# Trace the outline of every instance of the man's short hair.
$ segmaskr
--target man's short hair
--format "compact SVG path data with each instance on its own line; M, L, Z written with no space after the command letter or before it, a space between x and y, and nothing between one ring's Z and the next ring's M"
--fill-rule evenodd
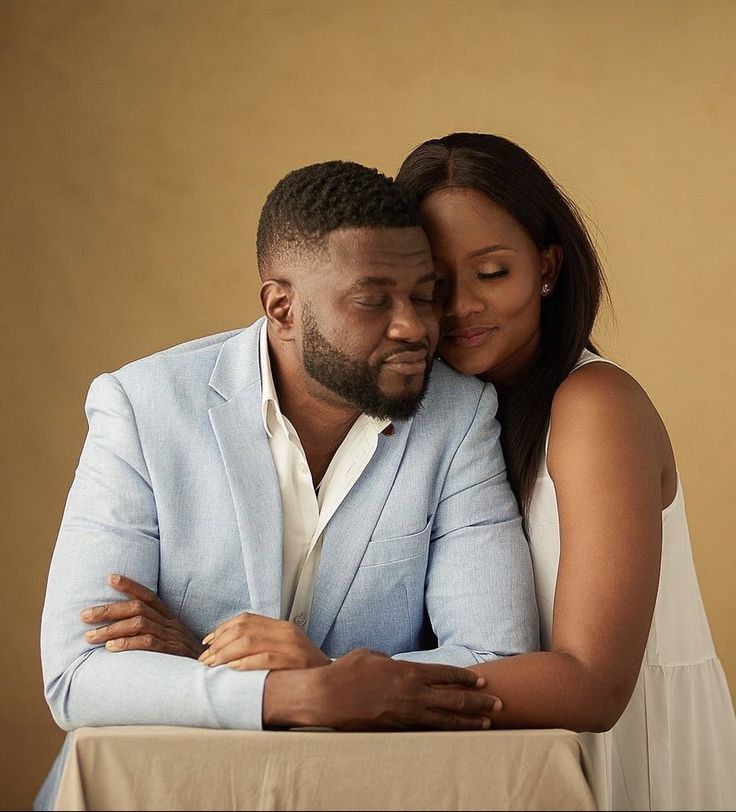
M367 228L376 227L399 228L422 226L418 204L413 194L395 184L393 180L376 170L354 162L335 160L306 166L291 172L281 179L268 196L262 210L257 231L257 257L259 272L262 278L267 278L269 261L281 251L306 250L318 251L322 248L329 233L342 228Z

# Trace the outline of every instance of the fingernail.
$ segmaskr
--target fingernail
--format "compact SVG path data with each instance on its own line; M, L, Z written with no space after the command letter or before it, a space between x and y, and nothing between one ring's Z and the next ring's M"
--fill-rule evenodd
M113 584L117 584L121 581L121 576L118 574L111 574L110 579L110 580Z
M94 640L96 636L96 631L89 631L85 633L85 638L90 642L94 641Z
M482 725L483 729L489 729L491 726L491 720L487 718L483 718Z
M478 677L476 684L475 682L476 687L484 687L486 684L486 679L482 677Z
M208 645L214 638L214 632L210 632L206 637L202 639L202 644L204 645Z
M110 650L116 650L121 648L121 644L119 640L114 639L106 642L105 647Z
M91 608L87 608L80 612L80 617L83 619L89 618L93 616L93 612Z
M493 712L497 712L501 710L503 706L501 699L497 698L494 703L492 709Z
M215 664L216 658L214 655L210 655L203 660L202 659L202 663L206 665L211 667Z

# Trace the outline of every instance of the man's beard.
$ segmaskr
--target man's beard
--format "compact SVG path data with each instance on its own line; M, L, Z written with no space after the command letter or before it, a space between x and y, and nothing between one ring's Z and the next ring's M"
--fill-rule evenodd
M427 364L421 388L417 392L409 390L410 376L406 376L407 392L396 395L386 395L380 391L378 379L382 362L375 365L352 358L333 345L322 333L310 309L304 305L301 321L303 337L303 361L306 372L314 380L363 412L378 419L406 420L417 412L426 391L431 369L431 358L428 353ZM426 349L426 344L407 344L403 349L407 351ZM396 354L395 349L383 355L382 361Z

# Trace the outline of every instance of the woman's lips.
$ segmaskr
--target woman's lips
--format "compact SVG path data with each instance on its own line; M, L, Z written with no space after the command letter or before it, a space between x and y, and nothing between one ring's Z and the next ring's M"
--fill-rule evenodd
M474 328L452 331L443 335L442 340L461 348L472 348L477 347L485 343L491 335L497 331L498 327L485 327L481 328Z

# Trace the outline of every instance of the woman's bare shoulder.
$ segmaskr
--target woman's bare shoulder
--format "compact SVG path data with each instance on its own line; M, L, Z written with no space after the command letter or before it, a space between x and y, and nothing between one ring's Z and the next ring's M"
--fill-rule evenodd
M552 423L571 418L601 419L607 422L612 418L619 422L646 429L649 423L652 429L662 422L658 412L641 384L630 374L620 367L602 361L588 363L573 371L556 390L552 405Z
M657 462L662 473L664 491L669 492L676 477L674 457L666 428L656 408L642 385L629 373L613 364L602 362L590 362L572 372L557 389L552 404L548 466L551 473L556 464L567 464L572 457L580 458L580 454L590 453L618 458L626 448L630 462Z
M647 408L654 410L654 405L641 384L629 372L614 364L602 360L589 362L572 371L559 386L555 395L554 402L558 404L574 403L582 399L592 399L615 400L620 405L628 403L633 407Z

